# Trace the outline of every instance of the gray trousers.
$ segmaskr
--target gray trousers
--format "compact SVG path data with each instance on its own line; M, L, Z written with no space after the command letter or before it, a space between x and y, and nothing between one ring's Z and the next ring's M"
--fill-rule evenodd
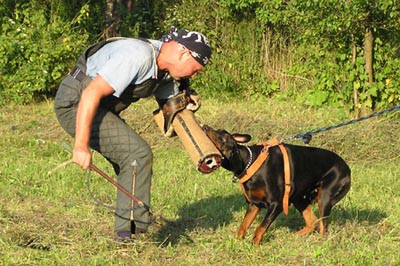
M127 190L131 192L145 204L145 207L140 207L121 191L117 190L117 198L114 231L131 231L133 226L139 229L146 230L150 222L149 210L150 206L150 188L151 184L153 156L150 148L146 141L142 138L117 115L100 106L93 121L90 142L90 147L104 156L112 165L118 177L117 182ZM58 121L66 132L73 137L75 136L76 116L77 109L81 92L86 86L89 81L85 82L80 82L70 77L66 77L59 87L55 100L55 111ZM135 160L137 164L135 175L133 163Z

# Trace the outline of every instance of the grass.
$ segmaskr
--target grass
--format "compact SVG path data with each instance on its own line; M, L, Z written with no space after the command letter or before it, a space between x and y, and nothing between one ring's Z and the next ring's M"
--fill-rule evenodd
M63 143L71 144L73 140L63 132L53 114L51 101L29 106L6 106L0 112L0 265L241 265L400 265L398 253L400 246L400 140L398 136L400 121L398 113L369 120L314 136L311 145L323 147L337 152L349 163L352 170L352 187L348 195L333 209L328 237L322 240L317 233L301 238L292 234L303 226L303 220L292 207L288 216L280 215L265 236L263 244L259 247L251 246L252 233L263 216L258 217L245 239L241 241L234 236L247 207L238 185L231 182L231 174L222 169L206 176L197 171L177 138L167 139L161 135L152 120L151 112L155 107L153 100L143 100L131 106L122 116L151 144L155 156L152 192L152 210L159 217L163 217L163 223L151 228L150 235L131 244L117 244L112 241L113 213L109 209L96 205L87 192L87 179L90 179L90 189L96 198L107 204L115 205L115 189L96 174L87 175L74 165L67 165L48 176L48 171L70 159L70 154L62 147ZM254 135L253 143L275 136L290 136L300 132L339 123L349 118L343 110L329 108L313 109L296 103L272 100L236 101L221 99L203 100L203 106L196 115L203 122L215 127ZM98 167L111 174L111 166L98 154L94 154L94 162Z

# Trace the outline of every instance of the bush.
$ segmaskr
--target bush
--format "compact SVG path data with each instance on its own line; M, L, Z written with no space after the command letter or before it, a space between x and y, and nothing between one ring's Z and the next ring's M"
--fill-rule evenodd
M86 23L89 16L88 5L83 5L75 19L67 20L58 14L62 9L62 5L56 1L51 1L51 4L43 6L43 2L37 1L29 1L16 4L12 9L11 13L5 15L5 9L1 10L3 14L1 21L2 26L0 46L0 105L11 102L22 104L30 102L38 98L42 98L53 94L59 82L68 71L80 52L76 47L85 47L90 35L80 26Z
M355 1L350 4L345 1L288 1L234 0L214 1L202 0L156 1L132 0L133 10L122 9L121 36L158 38L173 25L201 32L207 36L213 49L212 60L206 71L193 80L193 86L202 96L223 94L241 97L269 97L276 95L298 99L312 106L318 107L327 104L345 107L350 110L355 110L361 106L380 109L400 103L399 57L398 4L399 0L374 2ZM0 0L1 29L0 36L0 105L8 102L25 103L54 94L60 81L72 66L78 56L85 47L103 37L106 0L92 0L87 3L77 0ZM366 28L371 28L374 35L373 65L374 77L371 85L368 79L363 44ZM354 100L355 91L358 101Z

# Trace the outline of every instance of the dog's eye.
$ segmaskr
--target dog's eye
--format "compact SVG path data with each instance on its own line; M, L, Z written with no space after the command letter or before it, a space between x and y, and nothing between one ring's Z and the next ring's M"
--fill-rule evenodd
M221 141L225 143L226 141L227 143L228 137L227 135L223 135L221 138Z

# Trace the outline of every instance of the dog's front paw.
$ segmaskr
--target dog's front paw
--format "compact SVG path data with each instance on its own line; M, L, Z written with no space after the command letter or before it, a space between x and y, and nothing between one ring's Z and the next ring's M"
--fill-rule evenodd
M239 228L238 232L237 233L237 237L240 239L244 239L244 238L246 234L246 230L242 229L244 228Z
M262 237L256 235L256 237L255 235L252 241L252 244L258 246L261 244Z

